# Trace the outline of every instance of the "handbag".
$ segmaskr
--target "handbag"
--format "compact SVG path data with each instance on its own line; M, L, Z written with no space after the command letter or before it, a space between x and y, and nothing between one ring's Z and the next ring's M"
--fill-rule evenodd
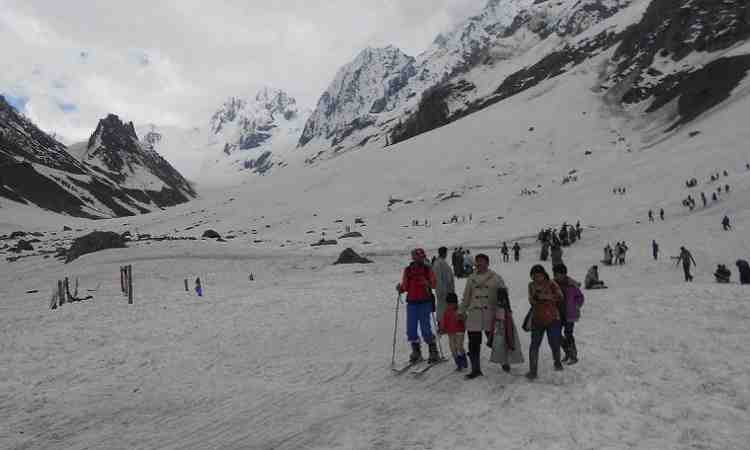
M522 324L522 329L527 332L531 332L532 330L532 317L533 307L530 307L528 312L525 317Z

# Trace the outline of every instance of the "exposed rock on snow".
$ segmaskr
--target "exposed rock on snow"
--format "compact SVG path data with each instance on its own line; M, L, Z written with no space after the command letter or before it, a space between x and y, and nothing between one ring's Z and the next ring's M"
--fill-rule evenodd
M346 264L367 264L372 263L372 261L359 255L351 248L347 248L342 252L337 260L333 265Z
M67 264L83 255L109 249L126 247L125 240L118 234L114 232L93 232L74 240L71 246L67 251L65 255Z

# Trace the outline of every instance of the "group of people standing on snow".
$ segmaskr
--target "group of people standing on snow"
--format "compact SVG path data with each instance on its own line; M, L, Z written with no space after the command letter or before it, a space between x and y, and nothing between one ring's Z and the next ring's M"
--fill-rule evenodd
M626 261L626 256L629 249L625 241L617 242L613 248L609 243L604 247L604 258L602 261L603 264L609 266L616 264L619 265L624 265Z
M503 242L500 248L500 252L502 257L503 262L510 262L510 248L508 247L506 242ZM520 252L521 248L518 242L515 242L512 248L515 263L520 261Z
M515 323L507 286L501 276L489 268L491 259L485 254L477 254L474 259L475 270L469 275L460 302L456 292L454 275L446 259L449 250L443 247L438 250L438 257L431 267L427 262L425 251L419 248L412 251L412 263L404 270L401 282L396 285L399 296L406 293L407 313L407 337L411 347L410 362L415 363L423 359L421 341L428 345L428 362L435 363L441 359L430 319L432 311L436 313L438 333L448 335L450 350L458 372L471 367L466 379L473 379L483 375L481 368L481 352L483 339L491 350L490 361L501 365L503 371L510 372L512 364L524 363L520 337ZM540 265L532 266L528 288L529 311L523 322L523 329L531 333L529 353L529 370L525 376L531 380L537 378L539 350L545 334L552 350L555 370L563 370L563 363L574 364L578 362L578 353L574 335L575 324L579 319L584 300L579 283L568 276L566 266L560 262L553 265L553 277ZM468 335L468 352L463 347Z
M451 261L453 268L453 272L457 278L463 278L468 276L474 271L474 263L469 250L460 247L453 250L451 257Z

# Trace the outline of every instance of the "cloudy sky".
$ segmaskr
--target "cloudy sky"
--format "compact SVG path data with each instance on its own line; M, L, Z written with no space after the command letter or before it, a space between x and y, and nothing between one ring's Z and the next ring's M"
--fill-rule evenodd
M304 106L313 106L340 66L352 59L363 47L394 44L413 56L426 48L436 35L478 11L487 0L227 0L210 2L195 0L131 0L126 2L107 0L0 0L0 48L4 62L0 75L0 92L45 130L54 132L66 142L85 140L99 119L111 111L138 124L152 123L182 127L201 126L224 99L231 95L250 95L263 85L285 89Z

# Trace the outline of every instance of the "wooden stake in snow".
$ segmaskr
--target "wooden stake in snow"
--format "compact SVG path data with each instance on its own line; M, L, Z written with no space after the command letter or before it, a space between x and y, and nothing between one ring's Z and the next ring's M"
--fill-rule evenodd
M65 304L65 297L63 287L63 282L60 280L58 280L58 290L59 306L61 306Z
M189 292L188 279L184 279L184 287L186 292Z
M58 299L58 295L60 294L54 290L53 290L50 302L50 309L53 310L57 309Z
M127 268L128 290L128 302L129 304L133 304L133 290L132 269L132 265L128 265Z

